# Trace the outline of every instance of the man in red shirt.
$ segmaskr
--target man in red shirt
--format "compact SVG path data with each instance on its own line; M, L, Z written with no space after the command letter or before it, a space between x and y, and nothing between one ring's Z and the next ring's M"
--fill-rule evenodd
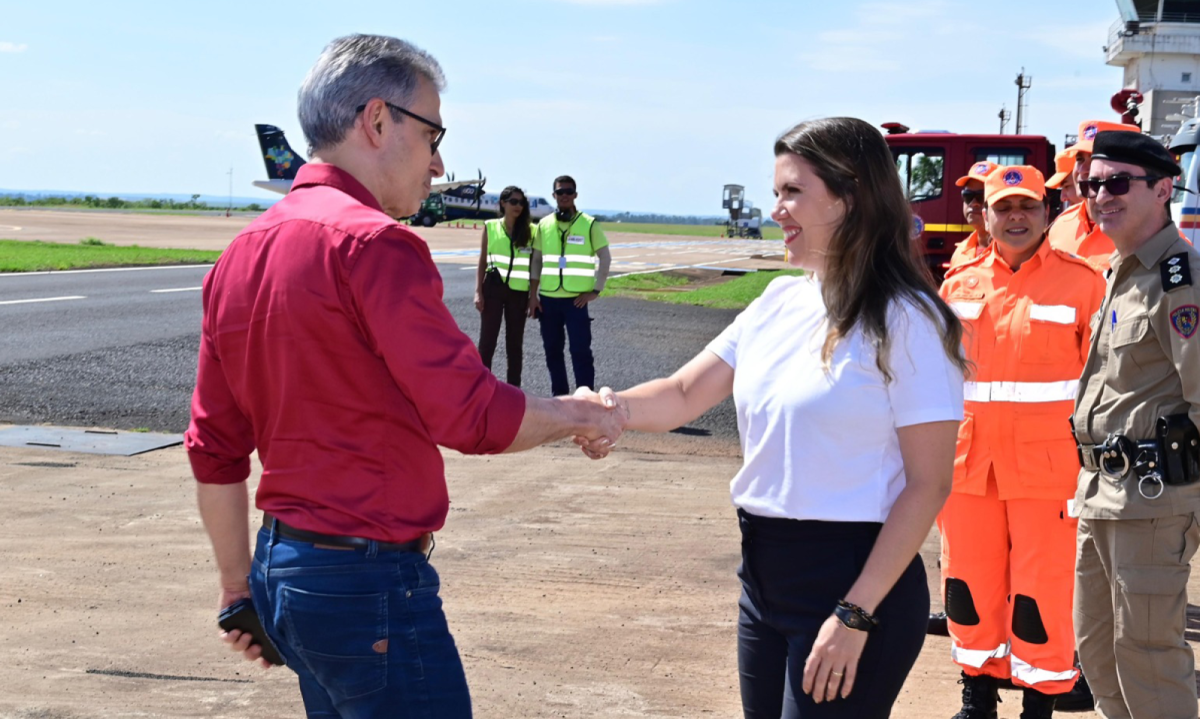
M313 156L297 175L291 193L241 232L205 279L199 367L186 446L197 482L199 510L214 547L220 578L220 608L251 597L269 639L297 673L308 716L470 717L471 707L463 668L441 608L438 576L427 560L432 533L443 526L449 506L440 445L470 454L518 451L572 435L617 438L622 417L583 397L536 399L494 378L444 305L440 277L423 240L390 218L414 214L444 168L437 148L442 138L439 91L445 80L435 59L408 43L388 37L357 35L337 39L327 47L300 88L298 113ZM264 466L255 503L264 515L251 561L246 481L255 449ZM231 647L253 661L264 651L249 634L233 630L224 635Z

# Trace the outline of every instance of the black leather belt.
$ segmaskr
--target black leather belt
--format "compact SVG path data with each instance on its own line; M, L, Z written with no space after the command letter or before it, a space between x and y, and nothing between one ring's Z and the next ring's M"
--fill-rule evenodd
M1098 472L1110 481L1117 482L1132 477L1137 479L1137 488L1140 494L1147 499L1157 499L1165 491L1163 455L1158 441L1134 441L1121 435L1110 435L1102 445L1077 444L1080 462L1085 470Z
M285 538L338 548L366 550L374 540L358 537L324 534L301 529L290 526L269 513L263 512L263 527L270 530L273 523L278 534ZM431 545L432 533L427 532L415 539L404 543L394 543L375 541L378 552L415 552L427 554Z

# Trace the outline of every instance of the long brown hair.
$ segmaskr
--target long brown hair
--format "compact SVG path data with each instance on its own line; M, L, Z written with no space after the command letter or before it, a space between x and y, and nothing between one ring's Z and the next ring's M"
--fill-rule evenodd
M892 155L880 132L868 123L854 118L838 117L802 122L780 136L774 145L775 156L792 153L808 161L831 194L844 202L845 217L831 238L820 280L829 326L821 357L828 366L837 343L859 326L877 348L876 364L887 382L893 379L887 361L891 342L888 324L888 309L895 300L909 300L937 324L946 356L965 373L968 366L961 347L963 326L948 305L939 297L930 270L919 258L912 237L913 220Z
M508 186L501 192L499 203L501 207L500 218L504 219L506 210L503 206L513 194L520 193L523 203L521 214L514 221L513 231L510 238L514 246L522 248L528 246L531 240L531 215L528 197L522 189L516 186Z

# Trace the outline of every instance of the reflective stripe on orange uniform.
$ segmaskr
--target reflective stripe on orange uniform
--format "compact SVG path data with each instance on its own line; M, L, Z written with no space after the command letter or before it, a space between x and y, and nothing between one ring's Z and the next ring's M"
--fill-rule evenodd
M940 292L964 323L964 347L973 368L964 386L965 412L958 439L951 496L937 521L943 535L942 588L952 636L952 657L968 674L997 676L1051 695L1069 691L1075 681L1071 611L1075 522L1065 512L1067 500L1074 495L1078 463L1068 423L1090 340L1090 321L1103 302L1105 282L1090 264L1043 243L1014 273L996 250L995 239L984 256L950 270Z

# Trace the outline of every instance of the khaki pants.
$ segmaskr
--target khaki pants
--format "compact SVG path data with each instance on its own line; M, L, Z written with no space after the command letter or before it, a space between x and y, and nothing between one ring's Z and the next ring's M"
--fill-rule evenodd
M1194 514L1149 519L1123 520L1080 519L1079 523L1074 610L1074 622L1081 665L1096 699L1096 710L1105 719L1196 719L1197 707L1193 651L1184 638L1190 561L1200 542L1200 522Z

